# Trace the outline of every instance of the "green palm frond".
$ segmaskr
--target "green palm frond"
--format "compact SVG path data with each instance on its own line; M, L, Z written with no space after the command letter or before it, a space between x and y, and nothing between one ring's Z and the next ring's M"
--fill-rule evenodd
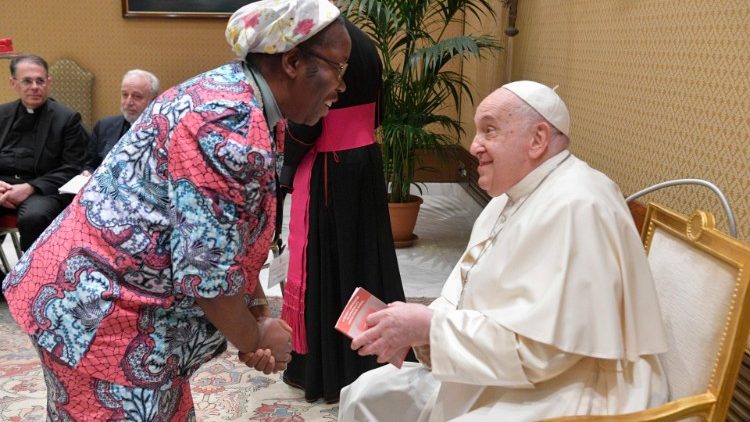
M414 183L414 171L421 167L416 150L431 150L440 151L443 146L457 143L464 130L456 117L462 94L474 102L466 76L446 64L472 58L482 58L487 53L500 50L499 41L488 35L446 36L446 29L453 24L464 24L467 17L477 18L485 22L488 16L495 20L495 11L487 0L341 0L337 3L345 15L372 37L379 51L384 64L382 101L385 109L380 129L385 176L390 186L389 201L402 202L408 198L410 186Z
M498 42L494 38L485 36L473 36L463 35L441 40L428 47L417 49L409 59L413 68L423 64L424 73L439 73L443 66L456 56L463 58L467 58L474 57L481 58L483 52L496 50L500 47Z

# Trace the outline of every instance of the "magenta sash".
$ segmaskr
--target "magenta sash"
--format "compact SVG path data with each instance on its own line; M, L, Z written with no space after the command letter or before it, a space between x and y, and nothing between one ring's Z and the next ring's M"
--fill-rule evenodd
M331 110L323 120L323 128L320 138L301 161L295 173L291 206L288 242L290 257L281 317L289 324L293 331L292 340L292 349L299 354L306 354L308 350L306 338L305 316L306 268L306 254L309 226L310 184L313 165L318 152L334 152L363 147L374 143L375 102L363 105Z

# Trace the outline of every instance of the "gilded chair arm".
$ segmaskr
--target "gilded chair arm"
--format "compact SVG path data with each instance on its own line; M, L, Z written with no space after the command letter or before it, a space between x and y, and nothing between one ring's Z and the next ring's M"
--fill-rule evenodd
M696 416L706 416L716 401L716 397L709 393L704 393L697 395L691 396L671 401L662 405L636 412L618 415L604 416L575 416L545 419L544 422L567 422L602 421L625 422L647 422L652 421L667 422L680 420L687 417Z

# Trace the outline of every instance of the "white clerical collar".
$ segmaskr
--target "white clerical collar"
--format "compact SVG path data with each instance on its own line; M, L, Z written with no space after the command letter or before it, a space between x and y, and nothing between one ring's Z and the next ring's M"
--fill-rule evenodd
M527 175L520 181L506 192L511 202L515 202L533 192L552 171L556 169L559 165L571 155L570 151L566 149L548 159Z

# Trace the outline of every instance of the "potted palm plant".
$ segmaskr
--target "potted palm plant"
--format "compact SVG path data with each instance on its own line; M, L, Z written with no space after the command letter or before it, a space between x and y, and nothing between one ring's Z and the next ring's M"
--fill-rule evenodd
M379 137L382 148L384 171L387 183L392 225L397 246L409 245L414 237L412 233L421 199L410 194L415 172L421 165L418 152L440 151L447 145L456 144L463 130L457 113L461 92L466 93L473 102L466 77L449 64L468 58L480 58L485 53L501 49L496 39L488 35L453 35L450 28L462 28L466 17L472 15L481 19L488 17L495 18L495 13L487 0L345 0L338 3L346 15L372 37L381 55L383 63L383 101L385 111L381 122ZM400 223L398 219L404 208L414 208L413 216L407 218L407 227L399 232Z

